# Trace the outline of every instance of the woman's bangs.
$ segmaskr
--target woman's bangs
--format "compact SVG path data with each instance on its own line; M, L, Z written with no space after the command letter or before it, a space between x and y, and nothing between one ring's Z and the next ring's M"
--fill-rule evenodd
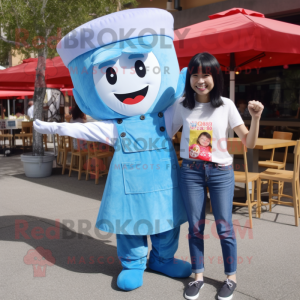
M196 57L195 59L191 64L189 67L191 71L190 70L191 75L197 73L208 74L212 75L212 70L214 66L213 67L212 61L208 59L203 55Z
M212 75L212 71L213 65L212 67L211 61L208 60L203 57L201 57L201 60L200 65L202 74L207 74Z
M201 65L199 60L197 59L193 59L195 60L191 61L188 67L188 72L191 74L189 75L197 74L200 66Z

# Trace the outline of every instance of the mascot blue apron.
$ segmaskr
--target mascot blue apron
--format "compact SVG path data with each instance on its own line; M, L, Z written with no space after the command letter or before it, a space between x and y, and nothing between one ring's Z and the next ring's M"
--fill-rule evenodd
M191 265L187 262L175 259L174 255L178 248L179 228L187 219L184 206L179 189L179 167L175 151L167 131L165 112L184 92L185 72L180 73L177 59L173 44L173 16L164 10L148 8L126 10L98 18L80 26L63 38L57 46L57 50L65 64L69 69L74 87L73 92L76 102L82 111L100 122L82 124L50 123L35 121L34 128L41 133L55 133L113 145L115 149L101 203L96 225L100 230L117 234L117 252L123 268L117 279L118 288L129 291L140 287L143 283L143 274L146 267L148 249L146 235L150 235L152 246L148 267L153 270L172 277L187 277L191 275Z
M119 136L115 146L115 153L111 163L109 174L102 201L96 226L103 231L129 235L151 235L170 230L186 221L178 183L178 176L179 168L176 155L171 141L167 134L163 112L159 112L115 120Z

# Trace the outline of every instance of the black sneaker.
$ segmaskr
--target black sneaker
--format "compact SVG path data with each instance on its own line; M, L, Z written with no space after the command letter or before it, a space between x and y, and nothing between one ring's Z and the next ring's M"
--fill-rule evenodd
M196 299L198 298L200 289L204 286L204 282L202 281L192 281L194 282L190 282L189 285L186 290L184 295L186 299Z
M221 300L228 300L232 299L233 295L233 293L237 285L235 282L229 279L228 279L224 281L224 284L220 290L218 294L218 299Z

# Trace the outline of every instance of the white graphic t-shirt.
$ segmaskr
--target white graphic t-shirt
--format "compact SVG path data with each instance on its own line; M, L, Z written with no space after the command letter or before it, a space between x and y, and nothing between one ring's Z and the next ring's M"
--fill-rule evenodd
M229 127L233 128L244 123L233 101L225 97L221 97L223 101L224 105L217 108L213 108L210 103L200 103L196 101L194 109L185 108L181 103L184 99L183 97L177 101L167 113L173 115L172 122L172 136L183 126L180 148L180 157L185 159L210 161L216 163L224 165L231 165L233 160L227 149L227 145L228 131Z

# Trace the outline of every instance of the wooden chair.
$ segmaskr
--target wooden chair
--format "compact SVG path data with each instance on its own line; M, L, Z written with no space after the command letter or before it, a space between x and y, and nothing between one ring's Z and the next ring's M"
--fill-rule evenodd
M272 202L280 205L285 205L294 207L295 225L299 226L300 205L299 194L299 176L300 154L300 141L298 140L296 145L294 149L294 167L293 171L274 169L269 168L263 172L259 174L259 178L258 185L260 187L262 180L279 181L288 182L292 183L292 196L283 194L281 190L278 190L278 194L274 194L273 192L269 194L269 209L271 212ZM289 198L293 200L293 202L281 201L280 198L285 197ZM262 204L260 199L259 210L259 218L261 214L261 208ZM272 198L273 196L277 196L278 200Z
M179 165L181 166L182 162L182 160L180 156L180 149L176 151L175 144L180 144L181 140L182 132L178 132L174 135L173 139L174 137L173 141L173 145L175 149L176 154L178 161Z
M25 146L31 146L32 144L33 132L32 134L33 128L33 121L29 121L31 122L22 122L22 129L20 133L19 134L15 134L15 139L17 138L22 139L22 141L23 151L25 148Z
M33 121L28 121L30 122L22 122L22 129L20 133L19 134L15 134L15 139L17 138L22 139L23 152L26 146L32 146L33 134ZM45 134L43 134L43 140L45 151L48 151L47 142L47 135Z
M288 147L285 147L285 150L284 157L282 162L276 161L274 161L275 148L271 150L273 151L272 152L270 160L263 161L259 161L259 167L262 167L276 169L281 169L285 170L288 151ZM284 182L263 181L262 182L263 184L268 183L268 192L272 194L273 192L273 183L278 184L278 188L279 194L283 194ZM282 132L274 131L273 135L273 139L277 139L292 140L292 137L293 133L289 132Z
M70 137L71 155L71 160L69 170L69 178L71 175L72 170L77 171L78 173L78 181L79 179L80 181L82 172L85 172L86 174L86 170L83 168L84 160L86 160L86 157L88 153L88 150L86 149L82 149L82 147L80 147L79 140L76 141L78 145L77 149L74 149L74 143L73 141L74 139ZM75 158L78 158L79 161L78 166L74 166Z
M58 135L57 133L55 136L56 140L57 150L57 163L58 165L62 165L63 157L62 148L63 150L63 137Z
M10 150L12 146L12 141L13 135L4 133L3 131L0 131L0 142L2 139L3 143L3 150L5 151L6 146L5 141L7 138L9 142L9 146Z
M66 164L67 160L67 156L70 151L71 153L71 146L70 137L66 136L59 136L57 133L56 135L58 148L57 163L61 165L62 165L62 174L64 174L66 166L68 168L70 168L70 166Z
M109 147L105 145L105 147L105 149L101 149L101 145L104 145L104 144L96 142L87 142L88 147L88 157L86 175L86 180L88 180L89 173L95 176L95 184L98 184L99 176L103 177L101 176L108 174L109 167L108 158L113 156L113 152L109 150ZM91 171L91 164L94 159L95 163L95 171ZM103 162L103 166L106 168L104 170L100 170L100 160L104 161Z
M180 144L182 134L183 133L178 131L174 136L175 138L174 143Z
M255 182L258 182L259 178L259 173L248 172L247 158L246 154L247 150L245 146L240 139L237 138L231 141L227 141L227 149L230 154L238 155L242 155L244 161L245 171L243 172L238 171L234 171L235 182L246 183L246 189L247 199L246 203L234 202L233 201L233 205L238 206L248 207L249 216L250 224L250 228L253 228L252 217L252 207L256 204L256 217L258 217L258 205L260 202L261 193L260 192L260 185L257 185L257 201L254 200ZM249 183L252 183L252 194L250 199L249 187Z

